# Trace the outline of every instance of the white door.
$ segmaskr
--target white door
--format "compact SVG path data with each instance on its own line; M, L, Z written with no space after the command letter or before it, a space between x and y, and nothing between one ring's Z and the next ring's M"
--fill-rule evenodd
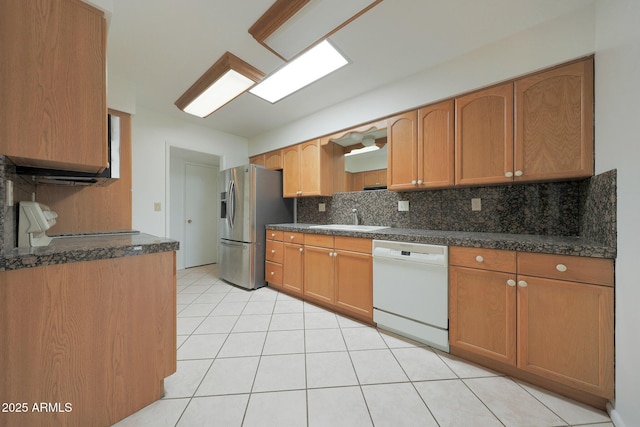
M217 192L218 168L203 165L187 164L185 166L185 230L184 234L185 268L208 264L217 262L217 250L218 246L217 225L218 220L217 216Z

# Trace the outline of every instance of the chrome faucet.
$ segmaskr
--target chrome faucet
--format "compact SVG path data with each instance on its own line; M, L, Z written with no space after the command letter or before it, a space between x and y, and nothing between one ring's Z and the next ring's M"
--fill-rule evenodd
M353 225L358 225L359 223L357 213L357 209L353 208L352 210L353 216Z

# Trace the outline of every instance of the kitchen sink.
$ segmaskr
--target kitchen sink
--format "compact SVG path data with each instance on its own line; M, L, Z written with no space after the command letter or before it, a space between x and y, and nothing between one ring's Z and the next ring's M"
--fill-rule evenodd
M308 228L317 229L337 230L346 231L351 231L370 232L390 228L386 226L375 226L359 225L337 224L329 224L327 225L317 225L311 226Z

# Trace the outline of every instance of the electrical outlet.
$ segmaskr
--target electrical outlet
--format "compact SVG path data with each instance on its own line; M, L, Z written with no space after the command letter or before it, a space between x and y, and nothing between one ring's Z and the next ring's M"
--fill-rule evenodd
M409 211L409 201L398 201L398 211Z
M481 211L482 207L481 206L481 198L472 198L471 201L471 205L472 211Z
M154 205L154 211L159 212L161 211L161 203L159 202L155 202Z
M318 208L320 213L321 212L325 212L326 210L326 204L324 203L319 203Z

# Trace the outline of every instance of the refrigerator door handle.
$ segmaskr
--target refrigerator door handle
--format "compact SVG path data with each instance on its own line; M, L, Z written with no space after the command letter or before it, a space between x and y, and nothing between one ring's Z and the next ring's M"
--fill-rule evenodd
M227 219L230 229L233 229L235 224L236 200L236 196L235 181L231 180L229 184L229 211Z

